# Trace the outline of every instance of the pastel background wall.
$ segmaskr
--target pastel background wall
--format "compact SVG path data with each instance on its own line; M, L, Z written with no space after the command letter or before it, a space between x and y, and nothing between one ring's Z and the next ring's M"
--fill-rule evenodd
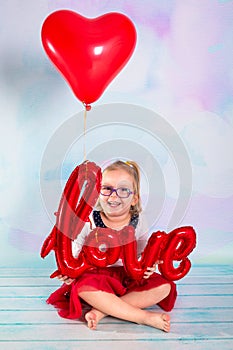
M22 0L8 0L0 3L0 115L1 121L0 150L0 223L1 241L0 266L36 266L40 267L55 266L52 254L43 262L39 256L40 246L54 224L53 211L57 210L57 199L47 208L41 196L41 164L47 145L58 129L77 114L80 119L77 129L77 135L83 131L82 116L83 107L61 76L51 64L42 48L40 34L42 23L49 13L62 8L71 9L87 17L94 17L113 11L125 13L134 22L138 36L136 50L128 64L94 105L93 109L115 103L137 106L147 109L160 116L171 128L182 142L188 154L192 170L192 191L188 205L179 225L192 225L198 233L198 244L191 256L193 263L233 263L233 116L233 1L221 0L168 0L110 0L106 1L88 0L42 0L38 1ZM166 197L160 218L153 228L166 230L171 205L176 202L179 183L175 166L171 165L169 151L159 141L151 146L153 155L165 180ZM96 155L104 142L119 142L119 132L126 141L123 128L119 129L117 123L103 128L102 140L98 138L102 126L98 125L98 135L87 140L87 153L94 149ZM82 161L82 152L76 153L73 145L63 161L62 174L59 180L61 190L71 170ZM129 126L128 141L136 143L140 138L145 147L150 148L150 135ZM51 166L50 181L58 180ZM82 141L78 140L76 146L80 149ZM129 114L129 125L134 117ZM119 157L123 148L119 144Z

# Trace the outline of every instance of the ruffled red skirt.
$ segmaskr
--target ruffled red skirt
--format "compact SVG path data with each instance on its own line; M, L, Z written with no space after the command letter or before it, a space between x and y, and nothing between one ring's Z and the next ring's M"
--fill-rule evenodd
M53 292L47 300L47 303L52 305L57 308L60 316L69 319L79 319L82 315L83 308L85 304L78 296L81 291L96 291L100 290L120 296L133 291L142 291L154 288L164 284L170 283L171 289L169 295L158 304L164 311L171 311L174 306L177 295L176 286L173 281L168 281L159 274L155 273L148 279L144 279L140 281L133 280L127 276L123 267L114 267L101 268L95 268L86 272L78 278L70 285L63 284L60 288Z

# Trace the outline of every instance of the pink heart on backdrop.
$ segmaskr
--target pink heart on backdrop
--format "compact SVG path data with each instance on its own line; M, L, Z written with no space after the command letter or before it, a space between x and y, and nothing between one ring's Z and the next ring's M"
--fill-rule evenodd
M110 83L128 62L134 50L136 43L136 31L134 25L128 17L120 13L109 13L93 19L83 17L77 13L69 10L59 10L49 15L45 20L42 26L42 43L45 50L50 59L69 84L77 98L86 105L91 104L99 98Z

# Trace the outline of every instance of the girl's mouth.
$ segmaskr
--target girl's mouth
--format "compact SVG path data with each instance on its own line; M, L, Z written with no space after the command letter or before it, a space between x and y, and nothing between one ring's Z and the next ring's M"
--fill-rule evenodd
M107 202L109 206L113 208L118 207L121 203L113 201L109 201Z

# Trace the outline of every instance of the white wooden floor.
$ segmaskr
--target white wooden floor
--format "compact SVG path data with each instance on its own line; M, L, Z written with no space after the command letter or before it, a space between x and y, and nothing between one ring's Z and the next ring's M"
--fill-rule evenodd
M177 283L179 296L175 308L171 313L171 330L168 334L152 328L121 321L110 317L103 320L96 331L91 331L83 323L66 320L59 317L54 309L45 303L47 296L60 284L55 280L50 280L48 276L53 271L38 269L0 269L0 300L1 304L0 319L0 347L5 350L12 349L20 350L24 349L33 350L55 349L70 350L76 349L80 350L107 349L115 350L160 349L188 349L222 349L233 349L233 266L193 266L189 274Z

